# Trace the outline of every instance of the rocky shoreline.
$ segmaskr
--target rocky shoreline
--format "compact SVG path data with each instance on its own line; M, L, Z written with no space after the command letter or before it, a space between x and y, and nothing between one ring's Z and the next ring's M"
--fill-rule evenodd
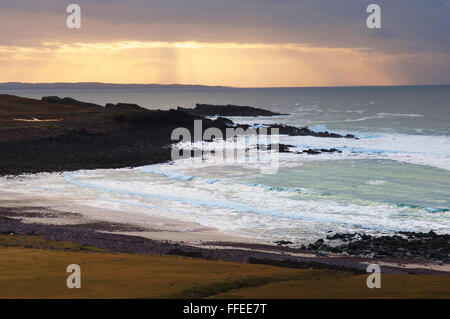
M134 235L123 235L114 232L129 231L133 229L138 235L140 230L129 225L106 223L106 222L63 225L23 222L21 218L30 216L27 208L0 208L0 234L12 236L19 235L38 236L46 240L57 241L68 241L83 246L94 246L109 251L116 252L142 254L161 254L178 255L188 257L237 262L244 262L294 268L333 269L339 271L357 273L364 273L370 259L358 257L345 257L317 256L304 250L286 247L260 244L260 245L241 243L220 243L208 242L202 243L204 247L166 241L158 241ZM424 268L417 266L405 268L385 265L382 273L404 274L448 275L448 272ZM43 207L45 218L51 218L48 214ZM402 260L392 260L397 263Z
M314 243L307 246L302 246L302 249L309 251L315 251L328 252L340 254L347 256L356 256L370 258L394 258L415 261L425 261L438 262L441 264L450 264L450 234L439 235L432 231L427 233L411 232L399 232L392 236L376 236L360 233L335 234L327 237L326 240L320 239Z
M56 172L87 169L133 167L170 161L172 146L171 133L175 128L184 127L193 132L194 120L202 120L204 129L215 127L223 131L230 127L248 129L250 125L237 125L227 118L221 117L214 120L181 109L164 111L146 109L134 104L107 104L105 107L68 98L46 97L41 101L0 94L0 176L45 172ZM371 259L375 258L448 263L450 242L449 235L403 233L392 236L375 237L362 234L337 234L300 249L293 252L315 252L317 256L304 258L271 254L248 250L230 249L206 249L147 240L140 237L100 233L97 225L88 229L84 226L60 226L23 223L2 211L0 215L0 231L6 233L32 233L54 240L72 240L78 243L92 244L107 249L128 252L191 254L195 257L213 258L234 261L249 261L249 257L267 264L268 259L283 261L290 260L350 265L359 269L363 267L358 258ZM277 124L273 124L266 127L279 129L280 134L334 138L357 138L351 134L343 135L326 132L316 132L306 127L301 128ZM312 155L323 153L340 153L338 149L308 149L298 153ZM253 108L238 112L234 106L222 114L242 115L246 112L260 112ZM326 253L354 256L339 260L326 257ZM290 152L291 145L280 144L279 152ZM40 121L48 118L62 118L57 123ZM15 118L30 118L30 122L18 123ZM211 113L217 114L217 106L212 106ZM280 246L287 244L281 241Z

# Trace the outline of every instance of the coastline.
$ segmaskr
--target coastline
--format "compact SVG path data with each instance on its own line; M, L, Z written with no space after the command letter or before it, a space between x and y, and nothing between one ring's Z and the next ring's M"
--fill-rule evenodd
M260 240L227 234L212 228L163 217L156 217L132 212L86 206L61 201L57 198L50 200L44 196L15 193L0 191L0 229L2 233L39 236L47 240L68 241L77 244L95 246L105 250L125 253L177 255L224 261L265 264L294 268L303 268L332 269L360 273L364 273L368 264L376 262L383 266L383 273L404 274L450 275L450 265L436 262L418 261L390 258L366 258L336 254L319 255L315 252Z
M150 216L142 214L77 204L57 195L46 196L45 189L20 193L0 190L0 230L5 233L36 235L48 240L69 241L82 245L92 245L110 251L140 254L171 254L223 261L266 264L291 268L322 268L361 273L365 273L368 263L383 263L383 273L450 275L450 264L437 261L412 260L393 258L371 258L321 252L320 248L311 250L227 234L212 228L154 215ZM175 127L184 126L192 130L193 119L201 119L204 123L204 128L215 127L225 130L231 122L227 119L221 118L210 120L178 110L164 111L150 111L133 104L118 104L105 107L85 103L78 101L53 98L42 101L3 96L3 100L19 104L26 109L20 114L7 114L0 118L0 123L10 123L13 117L38 116L43 119L64 117L63 121L55 123L40 122L26 127L18 126L0 130L1 169L0 174L9 178L21 178L23 173L60 172L83 169L133 167L166 162L170 159L171 143L170 134ZM285 134L354 139L353 134L341 135L324 132L317 133L308 129L282 125L272 125Z

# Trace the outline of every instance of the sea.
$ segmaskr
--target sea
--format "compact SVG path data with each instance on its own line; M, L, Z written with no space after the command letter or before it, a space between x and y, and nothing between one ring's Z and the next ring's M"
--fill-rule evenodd
M262 88L188 88L65 90L21 90L0 92L34 98L53 95L101 104L122 102L135 103L149 109L169 109L179 107L194 107L196 103L241 105L261 108L289 115L269 117L230 117L234 122L262 126L273 123L302 127L307 126L313 130L355 135L357 139L298 136L278 136L281 143L291 145L291 150L299 154L268 152L269 158L276 155L277 170L271 173L263 172L259 158L247 158L243 161L219 161L212 156L194 160L182 159L162 164L131 168L87 170L54 174L38 174L29 176L22 182L0 181L11 189L42 189L49 193L64 193L73 200L91 206L165 217L196 223L228 233L267 241L288 240L297 243L309 243L333 233L356 232L378 235L405 231L428 232L432 230L440 234L450 234L450 86L406 86L398 87ZM242 136L240 141L232 141L233 147L255 147L257 142ZM332 149L342 151L312 155L300 152L309 149ZM211 147L212 143L203 142L189 147Z

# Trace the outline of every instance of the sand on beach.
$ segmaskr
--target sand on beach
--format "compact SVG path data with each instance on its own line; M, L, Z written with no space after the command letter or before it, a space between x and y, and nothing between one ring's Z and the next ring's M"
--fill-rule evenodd
M102 225L104 229L98 231L134 236L138 236L150 239L162 241L178 242L193 245L210 241L249 243L261 243L261 241L236 235L227 234L210 227L206 227L199 224L177 220L161 216L155 216L156 212L149 214L127 210L100 208L81 204L79 199L70 197L66 194L47 193L34 191L14 192L2 190L0 194L1 208L27 208L28 215L16 216L26 223L32 223L58 225L72 225L87 224Z
M281 256L285 258L304 258L325 263L325 259L317 257L313 252L304 252L286 247L281 247L271 242L225 233L210 227L206 227L196 223L187 222L161 216L161 212L152 212L144 213L138 210L132 211L114 208L95 207L85 204L78 198L66 193L47 192L23 189L22 191L2 190L0 196L1 209L7 209L9 218L20 219L22 223L61 226L71 226L102 233L124 235L136 238L140 237L164 243L180 244L203 249L239 252L244 255L257 252L264 256ZM349 257L333 254L329 254L326 259L339 261L336 264L347 265L357 264L366 265L373 263L377 263L389 269L398 269L406 272L413 270L437 271L441 273L450 273L450 265L446 264L442 265L435 263L423 263L408 261L373 260ZM331 261L331 265L336 263Z

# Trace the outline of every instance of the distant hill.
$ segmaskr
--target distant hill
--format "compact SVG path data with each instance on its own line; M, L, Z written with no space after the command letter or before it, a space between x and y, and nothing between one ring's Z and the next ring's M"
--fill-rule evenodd
M228 88L223 86L215 86L193 85L169 84L171 85L157 84L116 84L112 83L90 82L66 83L68 82L46 83L33 83L11 82L4 83L0 83L0 90L13 90L46 89L144 89L167 88Z

